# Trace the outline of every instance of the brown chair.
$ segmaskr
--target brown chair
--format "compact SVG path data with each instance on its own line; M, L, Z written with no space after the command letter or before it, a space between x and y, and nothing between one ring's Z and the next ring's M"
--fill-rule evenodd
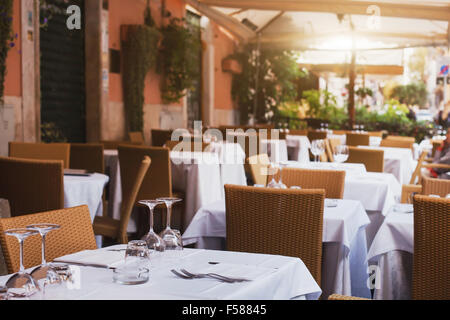
M402 136L388 135L385 140L391 140L402 141L406 141L414 143L415 142L415 138L413 137Z
M298 257L303 261L317 283L321 284L322 240L324 200L325 195L324 190L302 190L247 187L231 185L225 185L227 250L233 251L271 254Z
M289 188L293 186L298 186L304 189L324 189L326 198L339 199L343 198L346 171L328 170L303 169L301 168L284 168L282 171L282 181Z
M130 142L134 143L138 145L143 145L145 144L145 140L142 132L138 131L136 132L129 132L128 135Z
M327 138L327 132L323 131L315 131L309 130L307 136L311 143L314 140L322 140Z
M127 163L130 159L119 146L119 158L121 170L122 196L122 210L120 220L116 220L110 217L104 217L96 216L93 225L95 235L100 235L115 239L120 243L124 244L128 243L127 229L131 214L136 201L137 195L145 175L146 174L151 163L151 159L147 156L144 157L140 164L135 162Z
M35 143L13 142L9 142L9 157L19 158L39 160L62 160L64 164L64 168L70 168L70 144L64 143L53 143L49 144L43 143Z
M208 143L203 142L199 141L183 141L185 140L179 141L175 141L169 140L168 142L167 140L165 146L171 150L169 151L173 151L198 152L205 152L209 150L210 144Z
M89 172L104 173L104 148L103 144L90 144L76 143L72 143L70 150L70 169L83 169Z
M288 133L288 135L294 135L307 136L308 134L308 130L306 129L290 129Z
M271 140L286 140L287 133L288 132L275 129L265 131L267 132L266 139ZM258 128L258 134L261 134L259 130Z
M370 137L368 134L354 133L347 133L346 136L346 144L349 146L369 146L370 144Z
M427 196L432 195L439 195L440 197L444 197L448 194L450 194L450 180L443 179L431 178L424 176L422 176L421 184L422 186L422 194Z
M349 147L349 157L346 163L361 163L365 165L367 171L372 172L384 172L384 150L373 150L361 148L353 147Z
M121 141L107 140L103 140L99 143L103 145L105 150L117 150L119 146L124 145L140 145L139 143L128 141Z
M225 139L229 142L236 143L240 145L244 151L246 156L246 164L248 164L248 159L253 156L260 154L262 152L260 144L260 137L257 133L251 132L252 133L247 133L240 135L233 135L227 134Z
M335 146L341 145L341 139L335 138L330 138L326 139L328 140L331 151L333 153L335 148L337 147Z
M401 203L410 204L414 203L413 202L413 198L415 194L421 194L422 190L422 186L420 185L415 185L411 184L409 185L402 185Z
M419 157L416 167L411 177L410 182L411 185L415 184L417 179L419 178L421 174L421 170L424 162L427 155L427 151L423 151Z
M173 130L152 129L151 132L152 146L157 147L162 147L165 145L166 141L171 140L172 136Z
M254 184L262 185L266 186L267 182L268 173L269 173L270 160L267 154L258 154L260 155L256 155L249 158L249 162L250 172Z
M403 148L410 149L412 150L413 149L414 141L401 140L391 139L385 139L381 141L380 146L383 147Z
M13 237L4 235L4 231L9 229L22 228L26 227L27 225L45 222L60 225L60 229L53 231L46 236L46 258L49 262L56 258L84 250L95 250L97 247L93 231L88 206L83 206L33 214L11 218L0 219L0 240L8 270L11 274L19 270L19 245L17 239ZM30 236L24 242L24 267L29 268L41 264L41 236Z
M431 158L433 159L437 150L441 145L442 147L443 141L441 140L433 140L431 141L432 145L432 149Z
M383 131L370 131L372 132L368 132L368 135L372 137L378 137L382 138L383 136Z
M0 157L0 198L8 199L9 201L12 217L38 212L61 209L64 207L63 162L59 160L34 160L11 158Z
M412 299L417 300L450 300L450 282L448 278L450 274L450 199L440 198L433 198L416 194L414 198L414 253L413 266L412 289Z
M350 296L346 296L338 294L333 294L328 297L328 300L347 300L351 301L356 300L366 300L370 301L371 299L356 297Z
M346 130L333 130L333 135L345 135L350 132Z
M333 152L334 148L331 147L331 144L329 139L326 139L325 142L325 154L328 162L334 162L334 157Z

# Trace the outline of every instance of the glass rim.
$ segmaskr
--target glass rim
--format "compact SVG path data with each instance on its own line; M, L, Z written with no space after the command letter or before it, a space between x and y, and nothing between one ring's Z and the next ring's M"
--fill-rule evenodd
M24 233L29 232L34 234L38 234L39 232L37 230L29 228L12 228L14 229L9 229L4 231L4 233L10 235L8 234L17 233Z
M57 224L49 223L37 223L35 224L31 224L26 226L27 229L31 229L34 230L39 228L39 226L46 226L52 228L58 229L61 228L61 225ZM44 228L46 227L42 228L40 229L46 229Z

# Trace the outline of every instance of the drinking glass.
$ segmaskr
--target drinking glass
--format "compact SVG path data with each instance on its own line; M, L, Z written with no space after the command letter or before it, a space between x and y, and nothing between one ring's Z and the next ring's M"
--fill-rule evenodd
M145 268L149 266L150 260L150 254L148 246L146 241L142 240L133 240L128 243L125 253L125 265L135 269Z
M348 146L344 145L339 145L334 148L334 162L341 163L343 163L348 160L349 154L349 150Z
M156 200L142 200L138 203L148 206L150 212L149 217L149 226L150 224L149 232L141 239L147 243L148 249L160 252L163 252L165 249L165 244L162 238L158 234L154 232L154 208L158 205L164 203L164 202Z
M275 181L275 176L279 169L278 164L273 162L271 162L270 165L270 174L272 175L272 179L267 185L268 188L278 188L278 184L276 180Z
M287 187L282 181L282 171L283 167L287 165L286 163L282 162L280 162L279 165L279 179L277 183L278 184L278 188L283 189L287 189Z
M325 141L323 140L313 140L311 146L311 152L314 156L314 158L315 162L319 162L320 158L320 157L325 151Z
M35 281L32 276L26 273L24 268L23 261L23 244L24 240L30 236L39 234L38 231L24 228L20 228L18 229L12 229L5 231L5 234L9 236L13 236L17 238L19 242L20 254L19 256L20 266L19 272L10 277L6 283L6 287L8 287L12 293L25 297L28 297L36 293L39 289L39 285Z
M165 250L182 250L183 248L182 240L180 232L171 228L171 224L172 210L173 204L183 200L178 198L162 197L164 198L158 198L155 200L164 202L167 208L167 214L166 229L161 232L160 236L163 240L165 244Z

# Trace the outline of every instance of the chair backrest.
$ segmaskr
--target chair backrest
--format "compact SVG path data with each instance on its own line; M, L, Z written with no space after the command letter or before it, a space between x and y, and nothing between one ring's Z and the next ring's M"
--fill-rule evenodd
M64 143L35 143L13 142L9 142L9 157L19 158L39 160L62 160L64 164L64 168L70 168L70 144Z
M420 185L409 184L407 185L402 185L401 203L408 204L412 204L413 202L413 198L415 194L421 194L422 190L422 186Z
M119 158L124 159L124 163L120 159L121 175L125 174L136 177L138 172L139 166L145 156L151 157L151 165L146 174L139 190L137 197L138 200L147 199L155 199L159 197L172 197L172 191L171 164L170 162L169 149L164 147L131 146L124 145L119 147Z
M333 130L333 135L345 135L350 132L346 130Z
M17 239L11 236L7 236L3 233L9 229L23 228L30 224L45 223L58 224L62 228L50 232L46 237L46 258L49 262L58 257L84 250L93 250L97 248L88 207L85 205L83 206L33 214L11 218L0 219L0 240L8 270L11 273L19 271L19 245ZM24 242L24 267L29 268L41 264L41 240L40 236L30 236Z
M410 184L415 184L417 179L420 175L421 173L421 169L424 161L428 153L427 151L423 151L419 157L418 162L417 160L417 165L412 175L410 180Z
M337 146L341 145L341 139L337 138L329 138L326 140L328 140L331 151L333 153L336 147Z
M430 178L423 175L422 178L421 182L422 186L422 194L426 196L433 195L439 195L440 197L444 197L448 194L450 194L450 180L444 179Z
M124 244L128 243L127 231L128 225L133 208L135 205L137 200L137 196L145 176L151 164L151 160L149 156L144 156L140 163L134 162L134 157L129 157L126 151L119 147L119 158L121 173L122 195L122 200L123 198L118 239L119 242Z
M123 141L105 140L98 142L103 145L105 150L117 150L119 146L124 145L140 145L140 143L133 142L129 141Z
M234 251L270 254L298 257L303 261L317 282L321 284L322 240L324 200L325 196L324 190L303 190L248 187L229 185L225 185L226 219L227 250Z
M329 139L326 139L325 142L325 152L327 159L328 162L334 162L333 148L332 150L331 144Z
M103 144L90 144L76 143L72 143L70 150L70 169L83 169L91 172L104 173L104 148Z
M308 130L306 129L290 129L288 135L296 135L307 136L308 134Z
M298 186L304 189L324 189L326 198L339 199L343 199L346 171L330 170L321 170L297 168L284 168L282 171L282 181L289 188L293 186Z
M175 141L170 140L166 141L165 146L170 149L170 151L198 152L208 151L210 144L205 142L190 140L192 141Z
M355 301L362 300L370 300L372 299L356 297L352 296L348 296L337 294L332 294L326 299L329 300L350 300L348 301L357 300Z
M38 212L60 209L64 207L63 162L59 160L33 160L12 158L0 157L0 197L9 200L12 217Z
M372 131L368 132L368 135L372 137L381 137L382 139L383 135L383 131Z
M402 136L388 135L386 138L386 140L391 140L402 141L406 141L414 143L415 142L415 138L414 137Z
M367 171L374 172L384 172L384 150L373 150L361 148L353 147L349 147L349 157L346 163L361 163L365 165Z
M138 131L134 132L129 132L128 135L130 141L139 145L144 145L145 143L144 137L142 132Z
M346 136L346 144L349 146L369 146L370 144L370 138L369 134L357 133L347 133Z
M163 147L166 142L166 141L171 140L173 130L172 130L152 129L151 132L152 146L157 147Z
M450 300L450 282L448 278L450 271L450 199L440 198L433 198L416 194L414 198L414 251L413 268L412 291L412 298L416 300Z
M260 140L260 136L256 133L244 133L246 134L238 135L232 135L228 134L224 137L226 137L226 141L239 144L242 148L242 150L244 150L246 157L246 163L248 163L248 159L253 156L257 155L261 153Z
M251 176L254 183L255 184L262 185L266 186L267 183L268 171L270 164L270 160L267 154L258 154L260 155L255 155L250 157L249 160L249 164Z
M431 157L434 158L436 152L439 147L442 146L443 142L444 141L438 140L433 140L431 141L432 143L432 150Z
M287 135L288 134L284 131L283 131L276 129L266 129L267 135L267 139L272 140L285 140ZM259 134L259 129L257 129L258 131Z
M326 139L327 137L327 132L323 131L316 131L310 130L309 132L308 130L308 135L307 135L311 143L314 140L319 140Z
M380 144L381 147L386 147L403 148L412 149L414 144L414 141L403 140L391 139L383 139Z

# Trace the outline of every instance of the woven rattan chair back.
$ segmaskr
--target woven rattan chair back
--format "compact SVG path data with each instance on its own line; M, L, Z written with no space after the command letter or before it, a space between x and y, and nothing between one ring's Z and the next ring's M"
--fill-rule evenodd
M19 271L19 245L16 237L6 236L3 232L9 229L23 228L30 224L43 223L48 223L57 224L61 226L60 230L55 230L49 233L46 237L46 258L49 262L58 257L84 250L93 250L97 248L88 207L86 206L77 207L27 215L19 217L0 219L0 240L8 270L11 273ZM41 264L41 236L31 236L24 241L24 267L29 268Z
M328 300L372 300L370 299L357 297L351 296L346 296L338 294L333 294L328 297Z
M421 174L421 169L426 157L428 153L428 151L423 151L420 155L415 169L412 175L410 180L410 184L416 184L416 182L420 176Z
M415 142L415 138L414 137L402 136L388 135L386 138L386 140L391 140L404 141Z
M416 194L414 198L414 254L413 265L412 298L415 300L450 300L450 282L448 278L450 271L450 199L440 198L433 198Z
M60 209L64 207L63 163L62 161L56 160L34 160L11 158L0 157L0 197L9 200L12 217L38 212Z
M315 140L322 140L327 138L327 132L323 131L316 131L310 130L307 135L310 142L314 141Z
M336 146L341 145L341 140L337 138L329 138L326 140L328 140L331 151L333 153L336 147Z
M349 146L369 146L370 142L370 138L369 134L357 133L347 133L346 136L346 144Z
M369 136L374 137L378 137L382 138L383 136L383 131L372 131L368 132Z
M83 169L89 171L89 172L104 173L104 146L101 144L92 144L72 143L70 150L70 169Z
M64 168L70 168L70 144L64 143L53 143L49 144L43 143L35 143L13 142L9 142L9 157L19 158L39 160L61 160L64 164Z
M195 152L206 152L209 150L210 144L205 142L189 140L187 141L175 141L169 140L168 142L167 140L165 146L171 151Z
M304 189L324 189L326 198L337 199L342 199L343 197L346 171L328 170L302 169L303 168L284 168L282 171L282 181L289 188L293 186L298 186Z
M327 139L325 141L325 152L327 159L328 162L334 162L334 159L333 150L331 146L330 141L331 140Z
M266 186L267 182L268 173L269 173L270 160L267 154L258 154L260 155L256 155L249 158L249 166L252 179L254 183L255 184L262 185Z
M349 157L346 163L361 163L365 165L367 171L372 172L384 172L384 150L373 150L361 148L353 147L349 147Z
M304 190L261 188L225 185L227 240L227 250L234 251L284 255L298 257L303 261L317 282L321 284L322 237L324 198L324 190Z
M391 139L385 139L381 141L380 146L383 147L403 148L410 149L412 150L414 143L414 141L403 140Z
M172 136L173 130L152 129L151 132L152 146L157 147L162 147L165 145L166 141L171 140Z
M130 142L135 143L139 145L144 145L145 143L144 136L142 132L138 131L134 132L129 132L128 135Z
M103 140L99 142L103 145L105 150L117 150L119 146L124 145L140 145L139 143L128 141L119 141L107 140Z
M306 129L290 129L288 135L306 136L308 135L308 130Z
M439 195L440 197L444 197L448 194L450 194L450 180L444 179L442 179L430 178L424 175L422 175L422 181L421 179L422 189L422 194L426 196L433 195Z

